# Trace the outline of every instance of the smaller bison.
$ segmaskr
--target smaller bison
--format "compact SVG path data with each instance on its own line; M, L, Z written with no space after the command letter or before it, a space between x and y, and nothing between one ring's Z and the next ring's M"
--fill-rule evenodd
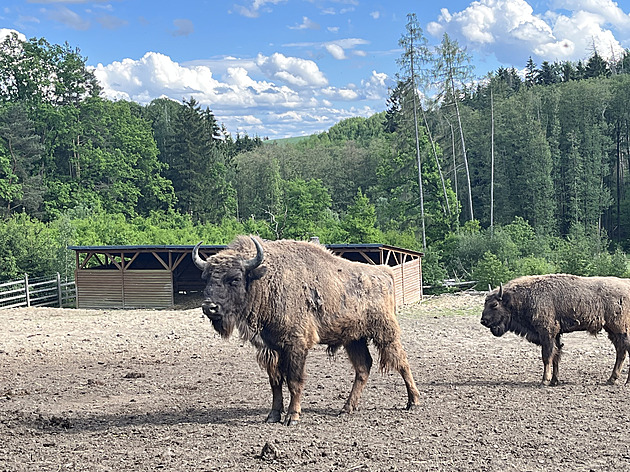
M192 258L206 282L202 309L218 333L226 339L237 329L242 339L250 342L257 350L257 361L267 371L272 391L272 407L266 422L280 422L283 410L283 383L289 388L290 400L284 423L289 425L300 421L302 394L305 382L305 365L308 352L315 344L326 344L331 355L341 347L345 348L356 374L349 396L341 413L349 413L356 409L362 391L366 384L373 362L367 344L373 342L380 353L380 370L398 370L406 384L409 410L419 403L419 395L400 338L400 330L395 313L394 282L392 268L349 261L335 255L319 244L287 240L277 241L262 241L257 238L239 237L224 250L204 260L199 254L200 243L193 249Z
M486 298L480 324L490 329L493 335L498 337L509 331L525 337L529 341L542 347L543 372L542 385L557 385L559 364L562 346L561 334L577 331L586 331L594 335L604 329L616 350L616 361L608 383L613 385L619 377L626 354L630 352L630 280L613 277L584 277L562 274L520 277L489 293ZM626 383L630 382L630 373Z

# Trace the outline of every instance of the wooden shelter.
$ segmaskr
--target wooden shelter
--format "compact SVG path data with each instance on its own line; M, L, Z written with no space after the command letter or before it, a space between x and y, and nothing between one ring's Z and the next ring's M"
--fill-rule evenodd
M174 296L178 293L202 291L205 285L201 277L201 271L194 265L191 255L193 246L164 246L141 245L137 246L69 246L76 253L76 264L75 275L77 308L166 308L174 305ZM397 306L413 303L422 299L422 280L421 261L422 253L380 244L336 244L327 246L332 252L344 258L369 264L383 264L392 266L395 276ZM204 245L199 249L202 256L207 257L223 249L224 245Z

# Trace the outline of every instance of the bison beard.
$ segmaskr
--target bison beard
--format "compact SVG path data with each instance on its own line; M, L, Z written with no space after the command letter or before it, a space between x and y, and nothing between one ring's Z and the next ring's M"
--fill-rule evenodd
M630 280L613 277L581 277L563 274L554 274L539 276L528 276L515 279L488 294L486 298L481 320L481 324L490 329L493 335L502 336L507 330L524 337L529 341L542 347L542 356L544 367L542 385L557 385L560 358L562 346L561 334L577 331L586 331L594 335L604 328L616 350L616 362L607 383L614 384L619 377L626 355L630 350ZM626 383L630 382L630 372Z
M239 237L224 250L204 261L199 255L200 242L193 250L193 259L207 283L202 308L218 333L226 339L236 328L243 339L251 342L257 350L257 362L267 371L272 391L272 407L266 422L279 422L284 409L283 384L287 385L291 397L283 424L289 425L299 421L301 412L300 402L305 380L305 363L308 351L316 344L327 344L330 354L344 346L356 373L351 392L341 412L348 413L356 409L372 366L368 344L371 340L379 350L381 371L397 370L406 384L408 410L419 403L419 395L400 338L400 330L395 313L393 274L388 266L375 266L349 261L336 256L319 244L286 240L262 242L255 238Z

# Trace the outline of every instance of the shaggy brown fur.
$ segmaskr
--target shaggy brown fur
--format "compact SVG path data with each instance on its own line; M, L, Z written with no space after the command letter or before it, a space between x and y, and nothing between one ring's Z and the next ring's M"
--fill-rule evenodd
M515 279L507 283L505 287L492 291L486 298L481 323L490 329L495 336L502 336L507 330L523 336L531 342L541 346L544 368L542 385L558 385L558 369L562 345L561 334L576 331L586 331L594 335L604 328L616 350L616 361L608 383L613 384L619 377L626 353L630 353L630 280L613 277L581 277L563 274L553 274L540 276L528 276ZM630 373L626 383L630 382Z
M316 344L326 344L331 354L344 347L356 372L354 384L342 412L348 413L355 409L373 363L367 344L372 341L379 350L381 371L396 370L402 375L407 389L409 409L418 403L419 397L400 338L400 331L395 312L393 274L388 266L375 266L349 261L336 256L319 244L288 240L259 242L264 252L264 263L252 269L245 268L246 262L256 255L257 249L250 237L239 237L224 250L204 262L197 260L207 282L202 308L220 334L228 338L236 327L241 337L251 342L258 349L257 360L268 373L273 395L272 408L267 418L268 422L280 422L283 409L282 386L286 381L291 397L285 421L287 425L300 420L300 402L305 380L305 363L308 351Z

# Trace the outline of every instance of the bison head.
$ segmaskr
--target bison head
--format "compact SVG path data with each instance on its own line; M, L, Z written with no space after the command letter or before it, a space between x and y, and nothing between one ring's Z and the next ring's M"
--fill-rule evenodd
M226 338L231 335L240 315L244 312L247 305L248 289L251 281L261 277L265 271L264 267L260 267L264 258L264 252L260 243L252 237L257 253L255 257L250 259L245 257L233 249L227 249L216 254L204 261L199 255L200 243L195 246L192 253L194 263L202 272L202 278L207 282L203 293L204 299L202 305L203 312L211 321L216 331Z
M503 287L501 284L500 288L489 293L486 298L481 320L481 324L491 330L492 334L498 337L503 335L509 328L511 318L511 314L507 306L507 299L509 296L503 292Z

